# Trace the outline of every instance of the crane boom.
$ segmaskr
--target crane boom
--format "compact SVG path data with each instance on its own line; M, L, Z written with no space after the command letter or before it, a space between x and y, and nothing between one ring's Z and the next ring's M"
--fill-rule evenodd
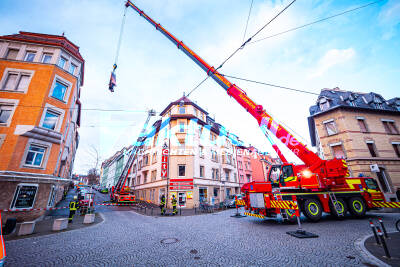
M256 119L264 133L268 130L274 134L281 141L297 156L308 166L311 166L321 161L318 155L311 151L280 124L273 119L272 116L265 111L262 106L257 104L247 96L245 92L222 75L213 67L206 62L186 45L169 32L162 26L156 22L129 0L128 0L126 5L131 7L141 16L165 36L198 65L222 87L226 90L228 94L232 97Z
M307 146L299 141L267 112L262 105L256 103L247 96L246 92L228 80L223 74L219 73L217 69L210 65L186 45L180 41L160 24L156 22L129 0L127 0L125 6L133 8L137 13L152 25L199 66L225 90L229 96L233 97L240 105L256 119L261 129L266 135L268 130L275 136L301 160L302 160L311 173L323 180L323 184L328 185L338 183L343 183L344 177L348 175L348 168L344 160L339 159L323 160L316 154L307 148Z

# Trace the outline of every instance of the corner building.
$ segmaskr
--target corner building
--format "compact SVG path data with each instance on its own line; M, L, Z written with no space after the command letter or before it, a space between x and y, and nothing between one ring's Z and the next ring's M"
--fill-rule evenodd
M226 131L224 127L212 119L205 110L184 96L168 105L160 114L161 118L153 124L154 134L148 135L146 140L132 166L131 172L130 186L134 191L137 198L150 201L159 204L161 194L168 198L168 207L171 207L171 195L176 195L179 204L184 208L192 208L199 205L201 201L216 205L222 202L228 195L239 194L240 190L236 162L236 144L239 140L236 136ZM169 149L168 158L162 157L163 147ZM166 171L166 175L161 174Z
M309 128L312 145L317 147L320 157L325 159L342 158L346 160L351 176L366 176L375 178L385 196L387 201L393 201L400 198L400 133L399 129L400 123L400 98L394 98L387 100L377 93L364 93L340 90L338 87L333 89L323 89L318 97L316 105L310 107Z
M77 46L63 36L25 32L20 32L16 34L0 36L0 185L1 189L0 200L0 209L45 208L54 206L61 198L65 187L71 182L72 171L75 155L79 142L78 129L80 125L81 104L79 98L84 76L84 61ZM9 216L15 217L19 220L31 220L40 217L46 211L30 211L32 212L4 213L3 221Z

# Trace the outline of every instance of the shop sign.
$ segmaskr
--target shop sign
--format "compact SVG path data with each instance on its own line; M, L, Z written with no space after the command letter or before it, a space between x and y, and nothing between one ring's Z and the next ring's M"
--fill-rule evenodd
M161 177L165 178L168 177L168 161L169 149L167 148L163 148L162 150L162 154L161 171Z

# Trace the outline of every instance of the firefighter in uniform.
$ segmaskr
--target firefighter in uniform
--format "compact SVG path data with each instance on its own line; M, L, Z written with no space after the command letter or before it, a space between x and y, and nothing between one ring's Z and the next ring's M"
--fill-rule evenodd
M177 214L177 200L175 196L176 195L172 195L172 201L171 199L173 210L172 214L175 215Z
M70 200L69 207L69 217L68 222L71 223L72 223L73 218L75 213L79 206L79 202L77 200L77 196L74 196L73 200L71 202Z
M161 211L161 215L165 215L165 210L166 200L165 195L162 195L161 198L160 207Z

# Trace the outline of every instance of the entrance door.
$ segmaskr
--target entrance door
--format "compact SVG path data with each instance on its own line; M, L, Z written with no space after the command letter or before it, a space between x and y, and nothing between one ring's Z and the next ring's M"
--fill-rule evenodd
M199 188L199 202L207 202L207 188Z
M183 207L185 207L186 203L186 192L178 192L178 206Z

